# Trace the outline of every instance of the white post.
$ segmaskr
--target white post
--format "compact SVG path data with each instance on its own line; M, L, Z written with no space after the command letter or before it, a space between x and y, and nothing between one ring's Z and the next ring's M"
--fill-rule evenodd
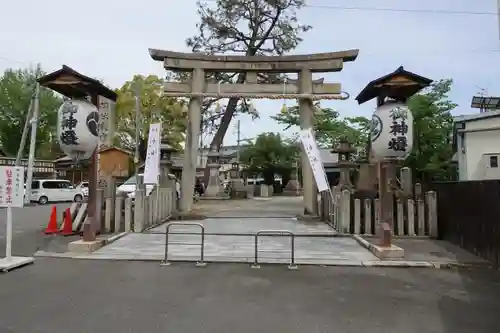
M160 193L161 189L160 187L160 183L159 180L156 189L155 209L154 219L153 223L157 223L161 221L162 218L160 208L160 198L161 200Z
M499 37L500 39L500 0L497 0L497 5L498 15L497 14L498 23Z
M33 172L33 166L35 154L36 136L37 127L39 114L39 99L40 87L37 82L36 87L34 100L33 107L33 116L31 120L31 134L29 152L27 170L26 191L26 195L24 199L25 204L29 204L31 196L31 187Z
M8 206L10 207L7 207L7 211L6 232L6 260L11 262L12 258L12 207Z

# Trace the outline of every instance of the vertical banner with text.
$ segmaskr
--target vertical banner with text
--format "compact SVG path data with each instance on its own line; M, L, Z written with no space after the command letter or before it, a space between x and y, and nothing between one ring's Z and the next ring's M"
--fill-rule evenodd
M155 124L150 124L146 157L145 163L144 176L144 184L158 184L159 179L158 179L160 171L159 167L160 165L160 154L161 132L161 123L153 123Z
M330 191L330 189L325 172L318 147L317 147L315 139L311 129L305 129L300 131L300 138L305 152L308 158L316 183L319 192Z
M116 103L104 97L99 96L99 117L98 130L99 138L97 160L97 174L99 187L107 187L107 176L101 169L100 152L103 148L108 147L112 147L114 138L115 126L115 116L114 118L115 105Z

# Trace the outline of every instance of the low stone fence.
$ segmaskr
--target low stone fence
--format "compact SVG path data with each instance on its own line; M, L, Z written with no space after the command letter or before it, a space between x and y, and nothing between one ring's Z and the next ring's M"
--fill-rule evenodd
M173 211L175 211L177 206L177 200L174 189L169 188L156 188L150 195L146 196L144 188L135 192L135 199L118 196L114 198L109 198L105 199L103 223L102 224L102 232L141 232L150 227L163 222L171 216Z
M320 218L330 224L338 231L343 233L367 235L375 235L380 221L380 202L378 198L375 199L369 198L362 199L354 198L349 190L344 190L339 193L333 192L333 196L328 192L322 192L319 201ZM437 203L436 192L430 191L423 194L423 196L415 199L411 198L396 199L394 207L394 219L393 234L396 236L424 236L437 237Z

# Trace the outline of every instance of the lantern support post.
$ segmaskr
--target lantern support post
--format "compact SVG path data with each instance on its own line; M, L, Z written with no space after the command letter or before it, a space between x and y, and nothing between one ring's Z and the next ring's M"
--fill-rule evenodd
M114 102L117 100L117 94L97 80L84 75L76 71L69 66L63 65L61 69L41 77L37 80L40 86L43 86L55 91L71 99L86 99L90 98L91 103L99 109L99 97L102 96ZM96 241L96 234L100 232L101 212L101 207L97 207L98 169L98 139L89 161L89 192L87 210L87 218L83 225L83 241L88 242Z
M378 176L378 188L380 204L380 224L376 226L381 248L392 248L392 236L394 225L394 202L397 185L396 166L410 155L413 143L413 117L406 104L409 98L432 83L432 80L407 71L401 65L396 71L370 82L359 94L356 98L359 105L376 97L377 107L372 117L369 142L371 149L369 156L370 162L377 162Z

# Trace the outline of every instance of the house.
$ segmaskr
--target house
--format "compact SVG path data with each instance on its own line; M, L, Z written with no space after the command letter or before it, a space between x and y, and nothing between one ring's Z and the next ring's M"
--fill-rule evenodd
M500 179L500 98L492 97L473 97L472 107L482 109L481 113L455 117L453 127L453 146L455 154L453 160L458 163L459 181L495 179Z

